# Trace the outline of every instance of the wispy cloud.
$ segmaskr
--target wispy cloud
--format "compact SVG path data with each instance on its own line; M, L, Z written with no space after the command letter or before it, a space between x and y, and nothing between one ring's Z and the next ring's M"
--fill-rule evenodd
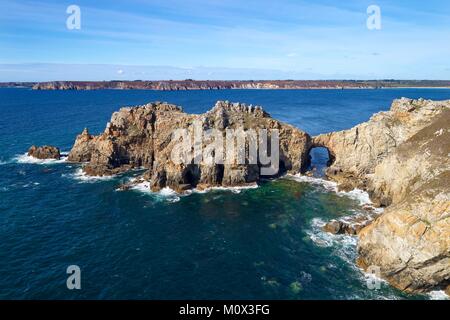
M2 48L1 63L49 62L87 64L104 63L115 65L171 65L181 67L209 66L236 69L245 68L278 70L302 73L309 68L315 75L340 74L358 75L362 74L395 77L406 77L414 69L418 76L450 77L445 68L434 66L447 64L450 46L444 39L448 38L448 28L441 27L449 22L450 5L430 0L427 4L436 4L436 10L429 7L422 12L423 3L417 0L393 2L382 0L376 1L382 7L382 30L373 32L366 29L366 7L374 1L352 0L340 3L328 0L310 1L289 0L277 1L200 0L187 2L179 0L154 0L150 2L139 0L120 2L100 0L95 2L83 0L77 1L82 11L82 30L70 31L65 28L66 4L58 1L23 1L3 0L0 4L0 44Z

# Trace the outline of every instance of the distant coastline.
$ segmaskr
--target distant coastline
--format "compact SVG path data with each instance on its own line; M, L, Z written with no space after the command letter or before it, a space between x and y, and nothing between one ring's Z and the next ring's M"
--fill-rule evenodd
M184 90L212 90L235 89L333 89L379 89L402 88L450 88L450 80L259 80L241 80L237 81L229 80L195 80L188 79L184 80L173 80L151 81L142 80L126 81L119 80L105 81L60 81L38 82L1 82L0 87L30 88L34 90L88 90L111 89L133 90L137 89L150 90L175 91Z

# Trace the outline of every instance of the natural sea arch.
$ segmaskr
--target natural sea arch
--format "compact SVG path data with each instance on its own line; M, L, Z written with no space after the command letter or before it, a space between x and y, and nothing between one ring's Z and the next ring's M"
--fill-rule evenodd
M331 165L334 160L334 158L328 149L328 148L321 146L313 146L309 152L309 163L306 171L312 171L314 176L319 177L324 177L326 169Z

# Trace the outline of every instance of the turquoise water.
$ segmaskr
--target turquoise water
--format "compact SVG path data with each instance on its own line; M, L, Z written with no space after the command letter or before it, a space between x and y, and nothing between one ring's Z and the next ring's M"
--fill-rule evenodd
M22 156L31 144L52 144L69 151L76 135L86 126L94 133L102 131L112 112L123 106L141 104L156 100L182 105L187 112L198 113L206 111L219 99L262 105L272 116L297 126L313 134L348 128L369 118L372 113L389 108L392 99L404 96L415 98L450 99L450 90L436 89L279 91L260 90L166 92L154 91L35 91L24 89L0 89L0 271L0 299L37 299L129 299L302 299L427 298L423 296L407 296L383 283L380 290L368 290L365 276L354 264L356 239L348 236L332 236L320 232L320 223L329 219L362 211L359 198L337 193L322 184L286 179L262 183L258 188L236 191L217 190L180 197L175 195L165 196L136 190L116 192L119 183L140 172L135 172L108 180L82 180L76 173L80 166L63 162L51 163L30 163ZM81 268L81 290L67 290L66 285L66 267L73 264ZM322 167L326 159L320 151L314 160Z

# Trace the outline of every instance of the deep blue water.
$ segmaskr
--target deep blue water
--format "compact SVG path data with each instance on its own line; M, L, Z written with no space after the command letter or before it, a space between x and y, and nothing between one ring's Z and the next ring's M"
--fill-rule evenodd
M172 299L176 298L197 299L346 299L377 298L425 298L405 295L383 283L380 290L368 290L364 275L354 264L356 238L326 235L317 227L318 222L363 210L357 199L330 191L321 185L286 179L265 183L258 188L235 193L228 191L214 191L182 197L175 203L174 198L137 191L115 192L118 184L132 174L105 181L82 181L74 174L79 166L63 162L50 164L22 163L16 158L25 153L30 145L52 144L69 151L76 135L87 126L93 134L102 131L112 112L123 106L142 104L157 100L182 105L187 112L200 113L210 109L218 99L261 105L274 117L314 134L349 128L367 119L375 112L388 109L392 100L404 96L413 98L450 99L450 89L342 90L283 91L263 90L185 91L173 92L151 91L33 91L25 89L0 89L0 299L71 299L80 298L103 299ZM81 290L67 290L66 285L66 267L73 264L81 268ZM319 151L314 158L322 168L326 158Z

